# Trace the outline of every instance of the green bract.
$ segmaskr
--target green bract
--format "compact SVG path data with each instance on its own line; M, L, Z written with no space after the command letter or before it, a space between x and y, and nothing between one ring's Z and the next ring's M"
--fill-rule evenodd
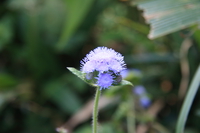
M85 77L85 74L78 70L72 67L67 67L67 69L73 73L75 75L81 79L88 84L92 86L97 87L97 85L88 81ZM120 86L129 85L133 86L134 85L130 82L126 80L122 80L119 84L113 85L116 86Z

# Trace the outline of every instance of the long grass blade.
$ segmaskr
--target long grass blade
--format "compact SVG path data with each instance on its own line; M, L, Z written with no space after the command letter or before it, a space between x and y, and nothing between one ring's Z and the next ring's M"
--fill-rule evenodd
M193 79L190 86L187 94L180 112L176 128L176 133L182 133L184 132L184 128L188 115L190 109L195 96L200 84L200 64Z

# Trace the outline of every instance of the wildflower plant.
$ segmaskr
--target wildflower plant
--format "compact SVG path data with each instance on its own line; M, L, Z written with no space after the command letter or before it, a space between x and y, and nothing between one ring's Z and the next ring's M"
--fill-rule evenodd
M110 48L104 47L97 47L97 48L89 52L84 59L80 62L81 64L80 71L76 69L71 67L67 67L67 69L84 81L90 85L96 87L96 93L94 102L93 115L93 133L97 133L97 127L98 107L98 103L100 95L102 89L108 89L112 86L132 85L133 84L128 81L124 80L122 80L121 72L126 69L126 65L124 61L124 57L119 53Z

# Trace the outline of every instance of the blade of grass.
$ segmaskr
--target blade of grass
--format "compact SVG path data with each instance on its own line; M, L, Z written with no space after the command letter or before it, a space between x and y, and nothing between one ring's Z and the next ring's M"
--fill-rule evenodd
M62 50L63 48L67 47L68 42L70 38L75 32L76 30L80 25L89 11L94 1L95 0L84 0L84 2L73 0L64 0L66 4L67 12L67 18L65 23L64 24L63 30L60 37L58 42L57 45L58 50Z
M187 94L180 112L176 128L176 133L182 133L184 132L184 128L188 115L190 109L195 96L199 86L200 82L200 64L193 79L190 86Z

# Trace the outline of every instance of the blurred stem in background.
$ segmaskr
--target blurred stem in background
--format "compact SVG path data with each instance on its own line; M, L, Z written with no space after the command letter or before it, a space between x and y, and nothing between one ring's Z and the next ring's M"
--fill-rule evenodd
M180 48L180 65L182 76L180 83L179 92L178 91L179 100L182 101L185 96L186 95L189 82L190 70L189 65L188 54L189 50L193 44L191 37L197 30L197 28L195 25L191 30L190 32L183 41Z
M185 38L181 45L180 50L180 64L182 76L180 83L179 92L178 91L179 99L180 100L182 101L184 97L186 94L189 82L190 71L189 70L189 62L187 56L188 56L188 52L191 46L192 46L192 42L191 38L187 37L189 38Z

